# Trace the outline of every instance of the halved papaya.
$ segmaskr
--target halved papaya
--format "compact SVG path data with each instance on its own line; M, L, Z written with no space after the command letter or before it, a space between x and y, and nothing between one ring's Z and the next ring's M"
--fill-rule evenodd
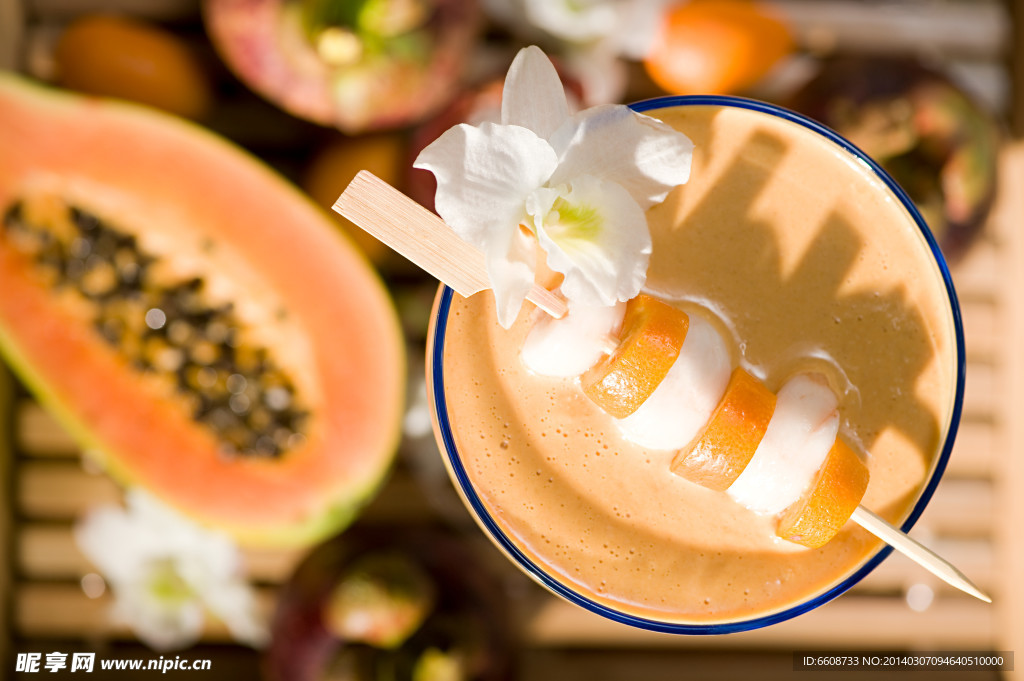
M51 91L12 75L0 75L0 287L0 349L24 381L116 479L144 487L195 519L230 532L245 543L292 544L311 542L343 526L381 483L397 449L405 381L404 347L392 301L370 266L306 197L249 155L193 124L140 107Z

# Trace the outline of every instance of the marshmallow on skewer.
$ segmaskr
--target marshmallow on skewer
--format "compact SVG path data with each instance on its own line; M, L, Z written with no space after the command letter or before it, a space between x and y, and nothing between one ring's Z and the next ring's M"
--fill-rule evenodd
M582 310L559 320L539 318L522 348L524 362L537 373L565 377L581 374L583 391L611 415L632 408L633 412L615 420L624 437L645 448L677 452L670 467L676 473L700 485L722 491L755 513L780 516L779 536L812 547L827 542L842 527L862 497L867 484L867 470L857 455L838 438L838 400L822 375L805 373L792 377L775 396L755 377L740 368L732 369L726 342L709 322L644 295L624 307ZM608 355L607 340L617 328L621 341ZM666 360L664 350L676 354Z
M578 376L596 364L607 351L606 342L621 327L626 307L624 302L613 306L597 307L575 307L559 319L545 315L536 320L528 333L521 351L521 357L528 368L539 375L565 378Z
M617 421L618 428L625 438L648 449L665 450L678 450L688 445L704 427L725 391L732 370L730 357L725 341L712 325L697 315L691 315L689 329L677 359L665 377L651 395L633 414Z
M797 501L812 482L824 462L838 435L839 418L837 398L822 376L814 374L799 374L788 381L778 393L775 410L764 436L748 465L726 492L740 504L758 513L774 515L781 512Z

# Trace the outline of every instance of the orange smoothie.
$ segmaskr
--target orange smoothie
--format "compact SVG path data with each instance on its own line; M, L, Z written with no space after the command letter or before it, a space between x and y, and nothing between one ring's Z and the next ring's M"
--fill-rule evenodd
M732 349L734 360L776 392L792 374L809 369L824 374L840 400L841 435L864 456L872 477L862 504L899 526L913 512L940 460L958 408L958 338L950 296L938 265L911 214L870 168L812 130L783 118L742 108L698 104L646 111L688 135L696 143L690 180L647 214L654 245L645 290L715 324ZM443 332L443 418L473 498L515 551L580 598L636 618L683 625L748 621L783 612L832 590L865 564L880 548L879 542L850 521L833 541L812 551L776 537L773 518L753 514L723 493L702 488L669 471L674 452L646 450L623 438L610 417L582 394L578 380L540 377L523 365L519 351L537 311L527 303L510 331L498 326L490 292L464 299L454 295Z

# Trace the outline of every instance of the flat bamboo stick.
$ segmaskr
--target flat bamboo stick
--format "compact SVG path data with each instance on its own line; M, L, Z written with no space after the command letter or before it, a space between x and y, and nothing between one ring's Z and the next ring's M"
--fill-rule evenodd
M440 218L368 171L360 171L334 205L333 209L466 298L490 287L483 253L457 236ZM566 304L564 299L536 284L526 298L552 316L561 317L566 313Z

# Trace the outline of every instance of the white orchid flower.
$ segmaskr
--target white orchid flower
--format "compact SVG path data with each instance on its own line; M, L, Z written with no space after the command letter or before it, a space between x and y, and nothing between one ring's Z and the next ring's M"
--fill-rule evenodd
M438 186L434 206L459 236L483 251L502 326L510 327L534 281L538 244L546 254L548 267L564 275L561 291L572 305L607 306L636 296L644 282L652 244L644 211L665 199L670 190L688 180L693 144L686 136L662 122L621 105L601 105L570 115L565 94L553 65L537 46L521 49L505 78L500 124L455 125L422 151L414 165L434 172Z
M131 627L140 640L156 650L180 649L194 643L200 635L206 611L222 620L236 640L254 646L263 645L267 636L266 624L258 614L254 596L248 584L242 580L240 555L234 543L226 536L197 526L138 489L126 492L126 507L106 506L93 510L75 526L75 538L80 550L99 569L114 594L113 616Z
M578 45L604 43L615 52L629 58L638 59L645 57L652 45L667 7L673 0L522 0L526 16L532 24L558 38Z
M507 27L528 42L557 43L559 54L565 66L583 86L585 100L590 104L617 102L624 93L628 77L625 60L642 60L651 50L669 5L679 0L483 0L484 8L494 21Z

